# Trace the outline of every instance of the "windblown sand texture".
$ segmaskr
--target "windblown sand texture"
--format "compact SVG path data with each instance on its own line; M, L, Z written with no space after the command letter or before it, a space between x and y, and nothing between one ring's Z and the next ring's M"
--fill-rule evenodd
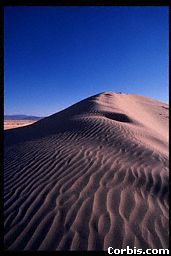
M106 250L109 246L120 249L129 246L143 249L150 248L168 248L168 105L155 100L136 95L105 92L88 98L60 112L43 119L31 125L5 131L4 174L4 202L5 234L4 241L6 250Z

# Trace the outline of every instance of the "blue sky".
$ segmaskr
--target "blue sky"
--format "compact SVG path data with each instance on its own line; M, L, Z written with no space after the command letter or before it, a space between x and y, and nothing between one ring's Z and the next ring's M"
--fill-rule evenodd
M104 91L108 91L139 94L156 99L168 103L169 72L168 73L169 46L168 7L122 7L114 6L86 7L82 6L78 7L57 7L4 7L4 108L5 114L28 114L44 116L57 112L87 97Z

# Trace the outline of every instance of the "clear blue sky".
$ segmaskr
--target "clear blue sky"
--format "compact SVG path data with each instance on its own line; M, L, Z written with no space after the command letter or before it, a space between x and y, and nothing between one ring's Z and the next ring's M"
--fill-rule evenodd
M104 91L108 91L139 94L160 100L167 103L168 101L169 74L168 70L169 48L168 7L101 7L73 7L5 7L4 12L4 106L5 114L28 114L44 116L57 112L87 97Z

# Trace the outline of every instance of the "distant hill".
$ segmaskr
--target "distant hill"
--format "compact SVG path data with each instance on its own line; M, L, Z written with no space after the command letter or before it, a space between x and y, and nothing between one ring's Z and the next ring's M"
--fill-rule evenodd
M42 117L32 116L26 115L4 115L4 120L38 120L44 118Z

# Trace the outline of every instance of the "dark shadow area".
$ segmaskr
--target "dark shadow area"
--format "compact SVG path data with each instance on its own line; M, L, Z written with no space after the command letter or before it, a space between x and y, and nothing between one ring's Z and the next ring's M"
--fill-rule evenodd
M98 104L93 101L98 98L97 97L99 94L92 96L85 99L61 111L50 116L44 118L28 126L20 127L12 129L6 130L4 132L4 147L9 146L23 142L40 139L52 135L69 131L78 131L85 127L85 123L84 125L81 120L73 120L73 117L79 115L83 115L89 113L93 113L93 109L96 104Z
M133 122L127 115L120 113L113 112L115 113L111 112L103 112L103 115L108 118L113 120L116 121L122 122L133 123Z
M103 95L108 96L114 96L110 93L106 93Z
M94 114L94 109L97 108L98 103L96 101L99 95L104 94L103 92L98 94L94 95L78 102L67 108L61 111L50 116L44 118L28 126L20 127L12 129L6 130L4 132L4 147L9 146L20 143L28 141L36 140L60 133L67 132L80 132L84 128L86 124L81 120L73 120L75 116L79 115L90 114ZM117 121L125 120L125 122L130 120L128 118L116 116ZM107 117L110 118L108 113L106 113ZM87 123L87 129L89 128Z
M81 119L75 119L73 118L80 114L83 115L87 113L92 114L89 108L93 107L94 102L90 100L85 102L81 102L81 104L72 106L67 109L55 114L41 120L28 126L21 127L7 130L4 131L4 146L6 147L20 143L36 140L61 133L67 132L78 133L78 134L85 130L91 129L92 124ZM105 112L103 112L100 114L106 117L115 121L123 122L132 123L132 120L128 118L125 114Z
M4 131L4 146L6 147L20 143L32 141L48 137L52 135L58 135L59 133L70 132L78 132L85 128L85 123L84 123L80 120L72 120L61 118L55 118L54 117L50 118L41 120L41 122L37 122L31 125L12 129Z
M165 110L169 110L169 107L162 106L162 108L167 109Z

